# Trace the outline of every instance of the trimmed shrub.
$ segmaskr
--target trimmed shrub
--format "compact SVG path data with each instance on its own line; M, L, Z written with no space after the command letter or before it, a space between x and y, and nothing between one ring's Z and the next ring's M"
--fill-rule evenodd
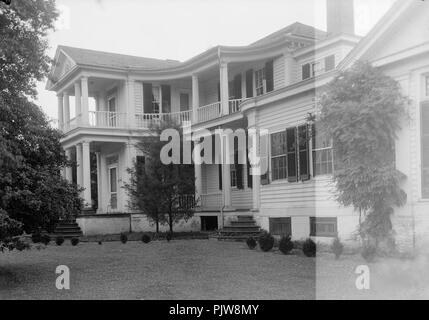
M75 246L79 243L79 238L77 238L73 237L75 238L71 238L71 243L74 247Z
M289 235L287 236L283 236L280 241L279 244L279 249L282 253L286 255L290 254L293 249L294 249L294 244L291 240L291 236Z
M124 233L121 233L120 237L120 241L124 244L126 244L128 240L128 236Z
M361 254L364 259L368 262L373 262L375 258L377 251L377 249L375 245L371 244L368 243L363 246Z
M42 235L38 232L36 232L32 234L31 238L33 243L41 243L42 241Z
M51 237L47 234L45 234L41 236L41 241L44 245L48 245L50 243L51 239Z
M169 232L168 234L167 232L166 239L168 242L172 240L172 233Z
M58 246L61 246L64 242L65 241L63 237L61 236L57 237L56 237L55 241Z
M257 244L256 240L252 237L251 237L247 239L246 242L246 243L249 248L250 249L252 250L256 248Z
M142 242L145 243L149 243L151 240L150 236L146 234L145 233L142 237Z
M342 254L343 253L344 245L343 245L338 237L336 237L333 241L331 247L331 249L334 254L336 259L340 259L339 258Z
M266 232L259 237L259 245L262 251L267 252L271 250L274 246L274 242L275 242L274 238L270 233Z
M101 245L102 245L102 241L98 241L98 244Z
M302 250L306 257L315 257L317 248L316 249L316 244L312 239L308 238L303 244Z

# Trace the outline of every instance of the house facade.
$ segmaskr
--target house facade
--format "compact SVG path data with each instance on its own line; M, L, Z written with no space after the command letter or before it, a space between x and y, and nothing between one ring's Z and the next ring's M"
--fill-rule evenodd
M404 187L408 195L408 204L393 217L394 226L405 246L425 238L424 212L429 210L429 157L425 154L429 147L423 123L429 115L429 27L425 19L429 12L429 4L421 1L398 1L365 38L354 35L353 0L328 0L328 28L326 32L298 22L247 46L239 47L218 46L184 62L136 57L62 46L58 48L47 89L58 93L59 128L64 132L61 142L69 158L76 161L77 168L65 168L65 177L83 187L84 213L78 221L85 234L148 230L152 228L143 215L128 209L128 197L123 186L130 179L126 169L143 157L135 144L143 137L151 134L151 124L170 119L187 126L195 133L224 129L267 130L267 139L257 139L257 149L266 155L267 173L253 176L249 165L209 164L195 165L196 195L199 200L195 217L179 226L175 230L206 230L222 228L240 215L253 216L258 225L276 235L290 233L295 240L313 236L319 241L329 241L337 234L345 241L352 240L359 222L359 214L352 209L339 206L334 199L335 187L332 183L333 153L330 139L319 136L309 140L307 114L316 112L316 98L340 70L348 69L356 60L368 60L399 81L410 100L410 118L405 121L396 146L396 162L399 170L408 175Z

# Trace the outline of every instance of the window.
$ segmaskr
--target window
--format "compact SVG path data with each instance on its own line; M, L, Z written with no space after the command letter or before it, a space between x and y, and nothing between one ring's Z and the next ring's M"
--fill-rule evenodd
M312 147L313 151L313 176L333 174L333 156L332 139L322 134L317 132L314 125L312 129L313 131Z
M116 99L115 97L112 97L108 98L108 112L109 110L108 117L108 126L111 127L116 127Z
M187 93L180 93L180 111L185 111L189 110L190 105L189 104L189 94Z
M110 186L109 184L110 190L110 205L111 209L116 209L117 207L117 169L116 167L113 167L109 168L109 174Z
M290 217L286 217L284 218L269 218L269 228L270 232L272 235L283 236L287 236L292 234L291 229L291 219Z
M304 181L308 180L310 178L309 165L309 153L308 138L309 138L307 125L303 125L298 127L298 144L299 172L301 180Z
M286 150L286 131L277 133L271 134L271 145L272 179L273 181L276 180L286 179L287 177Z
M155 113L159 113L160 111L160 87L154 87L156 86L152 87L152 112Z
M429 199L429 101L421 103L421 170L422 198Z
M286 148L287 154L287 171L288 181L291 182L295 182L298 180L297 173L297 139L296 134L297 130L296 127L292 127L294 128L290 128L286 129L286 138L287 144Z
M335 69L335 55L331 55L327 57L326 56L324 60L325 66L325 72L330 71L334 69Z
M311 74L311 67L309 63L302 65L302 80L306 80L306 79L310 78Z
M231 187L237 187L237 168L236 164L231 164L230 167L230 175L231 183Z
M265 68L263 68L261 69L256 71L255 74L255 78L256 94L257 96L262 95L263 95L265 90L264 89L265 72Z
M310 236L329 237L336 237L337 235L337 218L332 218L314 217L310 217Z

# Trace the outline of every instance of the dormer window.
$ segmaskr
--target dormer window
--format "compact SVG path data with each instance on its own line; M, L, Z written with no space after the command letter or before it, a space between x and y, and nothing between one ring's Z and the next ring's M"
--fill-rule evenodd
M311 63L307 63L303 65L302 66L302 80L305 80L310 78L315 77L325 72L331 71L331 70L335 69L335 55L331 55L321 59L317 60Z

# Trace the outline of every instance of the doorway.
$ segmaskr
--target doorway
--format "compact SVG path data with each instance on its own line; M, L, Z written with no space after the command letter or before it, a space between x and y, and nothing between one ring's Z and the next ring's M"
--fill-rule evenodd
M218 217L216 216L201 216L201 230L204 231L214 231L218 229Z

